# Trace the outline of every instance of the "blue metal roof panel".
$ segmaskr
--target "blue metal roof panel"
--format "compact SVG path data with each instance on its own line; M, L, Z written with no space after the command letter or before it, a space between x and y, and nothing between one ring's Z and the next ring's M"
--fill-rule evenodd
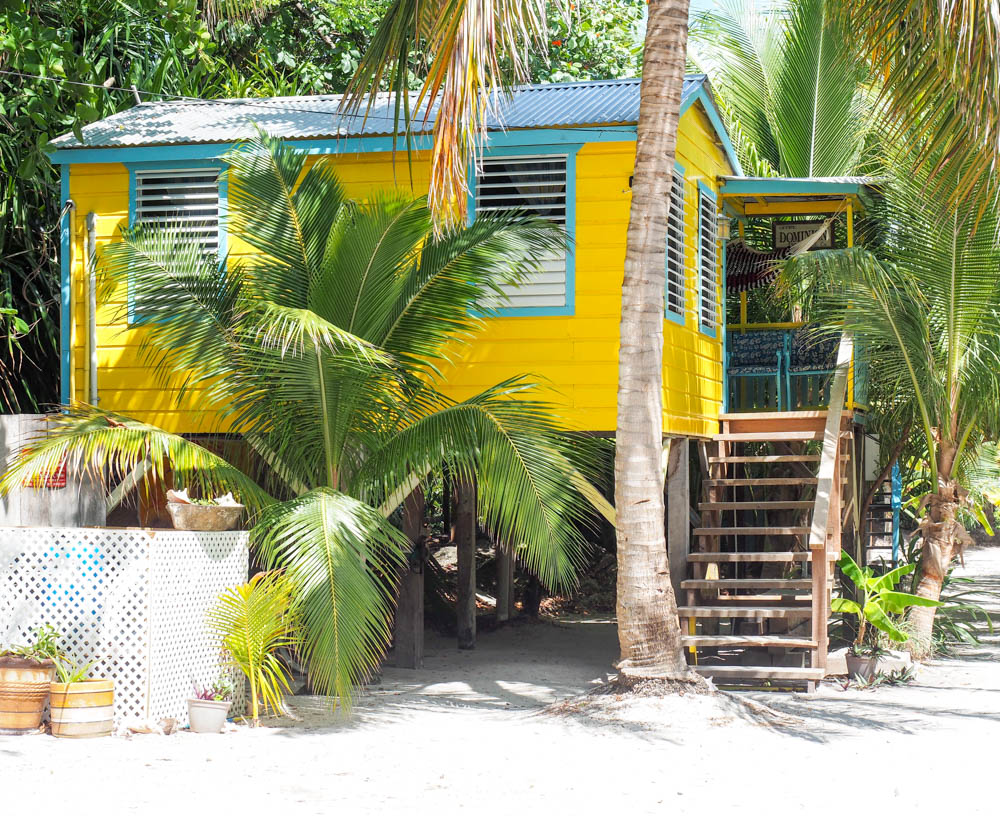
M273 136L291 140L345 136L392 135L394 128L394 97L389 94L380 94L371 113L352 115L340 111L341 96L311 96L224 100L185 100L144 103L82 128L83 142L68 133L50 142L57 149L168 145L233 142L254 136L258 127ZM487 123L490 130L622 125L633 124L638 120L640 79L625 79L524 86L515 89L509 99L502 99ZM691 75L684 79L682 105L706 83L704 75ZM413 114L413 132L430 131L437 104L433 104L425 125L423 109Z

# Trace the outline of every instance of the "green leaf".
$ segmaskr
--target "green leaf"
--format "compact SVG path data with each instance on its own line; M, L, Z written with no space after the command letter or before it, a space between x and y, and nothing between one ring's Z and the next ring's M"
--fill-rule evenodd
M882 591L878 597L881 603L887 611L897 614L904 612L906 608L914 606L935 608L945 605L942 602L907 593L892 591Z
M831 600L831 609L833 612L851 614L861 616L862 612L860 605L853 600L841 598L835 598Z

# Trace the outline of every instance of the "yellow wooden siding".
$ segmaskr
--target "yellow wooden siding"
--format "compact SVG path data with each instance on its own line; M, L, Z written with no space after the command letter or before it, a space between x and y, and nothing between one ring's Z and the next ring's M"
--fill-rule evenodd
M447 371L446 392L461 399L514 374L528 374L547 381L566 421L574 429L605 432L614 430L617 389L617 355L621 289L635 145L632 141L584 144L576 158L575 314L571 316L501 317L489 320L485 332L458 353L458 364ZM701 332L697 324L697 187L699 180L715 190L717 176L730 170L706 116L695 105L681 119L677 161L685 168L687 237L687 314L684 326L665 319L664 412L666 434L705 436L715 432L722 398L721 329L715 339ZM126 294L122 286L98 310L98 382L101 407L125 413L177 432L204 432L222 429L198 392L190 391L177 403L177 381L161 386L144 367L138 350L142 328L127 328L124 311ZM123 164L71 166L70 194L79 207L72 266L76 307L73 347L75 397L82 400L85 331L84 290L81 262L85 213L98 212L98 249L110 242L128 219L128 172ZM410 170L404 154L394 164L386 154L367 153L321 159L334 162L349 195L362 197L395 184L410 188ZM412 164L414 192L425 193L429 174L426 157L421 154ZM230 236L229 251L236 258L248 251Z

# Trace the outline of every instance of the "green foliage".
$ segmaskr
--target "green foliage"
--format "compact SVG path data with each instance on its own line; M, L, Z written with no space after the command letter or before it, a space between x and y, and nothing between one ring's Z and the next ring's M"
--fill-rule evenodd
M841 555L839 565L844 575L854 586L858 600L837 597L831 601L831 611L857 616L858 622L857 635L853 647L856 653L868 648L865 641L867 625L871 625L895 641L903 643L908 637L897 625L892 616L901 614L909 607L916 606L939 607L941 602L894 590L902 577L913 572L916 566L912 564L903 565L881 576L876 576L872 567L861 568L845 550Z
M56 659L56 674L59 683L67 684L81 682L87 679L92 668L96 661L92 661L85 664L75 664L65 658Z
M531 76L533 82L559 82L607 79L639 76L641 69L643 26L645 0L583 0L572 5L568 18L550 7L548 26L549 37L547 48L532 51Z
M732 136L737 152L747 174L767 176L839 176L856 172L864 163L873 118L871 100L863 83L866 76L849 29L836 13L837 0L786 0L764 3L757 0L722 0L715 9L695 16L690 31L689 60L709 77Z
M449 472L452 478L476 482L479 517L490 535L514 549L519 560L553 589L571 587L587 543L583 533L596 517L576 485L580 477L599 482L606 442L565 432L553 407L539 398L539 387L523 376L510 379L459 402L441 392L442 373L505 297L503 287L520 282L567 239L564 231L547 221L507 212L479 217L472 225L436 237L426 201L396 191L374 194L364 201L348 200L329 162L306 165L306 154L264 136L227 155L231 237L257 251L222 265L182 240L176 230L135 225L102 255L110 286L129 284L142 293L142 359L154 370L199 391L207 422L217 421L240 435L263 467L250 471L194 442L125 417L87 408L54 415L50 429L0 481L0 492L65 459L76 465L107 469L118 478L143 461L159 479L169 465L175 482L207 496L230 490L255 514L253 540L268 568L283 568L301 604L305 655L315 688L348 702L352 687L370 675L387 645L396 576L409 543L387 519L412 490Z
M278 651L297 648L299 641L298 611L294 600L292 583L282 572L257 573L246 583L226 590L208 614L208 626L219 639L231 666L240 670L249 682L252 720L255 725L259 723L260 707L277 714L284 713L283 697L290 689L287 670L280 658Z
M220 702L230 701L235 693L235 685L230 677L223 674L209 686L203 687L197 684L194 687L194 694L196 699Z
M35 628L33 641L29 644L19 645L11 645L3 654L11 655L31 660L52 660L59 664L64 657L64 653L59 643L61 636L51 625L45 624Z

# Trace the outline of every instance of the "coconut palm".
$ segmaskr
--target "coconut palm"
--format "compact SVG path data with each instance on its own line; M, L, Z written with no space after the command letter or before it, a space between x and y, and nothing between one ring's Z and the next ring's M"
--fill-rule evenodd
M864 72L848 27L837 13L839 0L790 0L774 3L757 0L723 0L714 9L695 16L690 33L689 61L699 70L708 75L745 171L755 175L809 177L853 174L864 165L873 106L871 94L862 83Z
M921 527L923 554L916 595L937 601L950 563L969 540L958 513L968 499L964 481L979 458L982 445L1000 434L1000 249L994 241L1000 218L990 199L965 198L957 205L934 193L928 178L932 162L919 166L901 166L885 190L885 204L880 219L889 226L876 248L809 252L787 261L786 277L810 294L806 306L811 318L825 324L830 332L848 331L865 350L871 366L869 375L892 400L884 410L892 413L892 421L881 423L920 436L929 471L929 490L922 500L928 510ZM930 644L935 607L920 607L909 613L917 652Z
M663 476L661 461L663 438L662 374L667 204L670 198L685 61L688 8L686 0L650 1L646 34L631 209L627 237L620 330L619 375L615 462L615 492L618 570L617 587L617 618L621 654L620 671L624 676L684 679L691 677L681 647L677 606L669 575L664 528Z
M133 419L88 407L56 415L50 432L0 482L7 489L66 458L123 475L145 462L152 479L171 478L203 493L230 490L256 511L251 541L265 567L283 569L296 588L304 631L304 653L315 688L343 699L374 669L387 645L396 578L411 544L388 518L415 488L447 468L454 478L477 481L478 512L483 525L545 583L554 588L570 586L584 549L583 527L590 518L587 501L569 485L592 472L597 441L569 436L529 379L513 378L461 402L442 393L440 369L483 324L483 317L503 301L503 286L519 282L567 238L547 222L509 213L478 217L472 225L435 238L427 200L392 190L361 201L349 199L328 162L306 163L305 153L262 136L227 155L231 241L255 251L222 265L167 228L130 227L104 254L104 268L112 283L134 287L146 362L162 375L193 390L229 433L238 433L266 473L267 479L200 445Z

